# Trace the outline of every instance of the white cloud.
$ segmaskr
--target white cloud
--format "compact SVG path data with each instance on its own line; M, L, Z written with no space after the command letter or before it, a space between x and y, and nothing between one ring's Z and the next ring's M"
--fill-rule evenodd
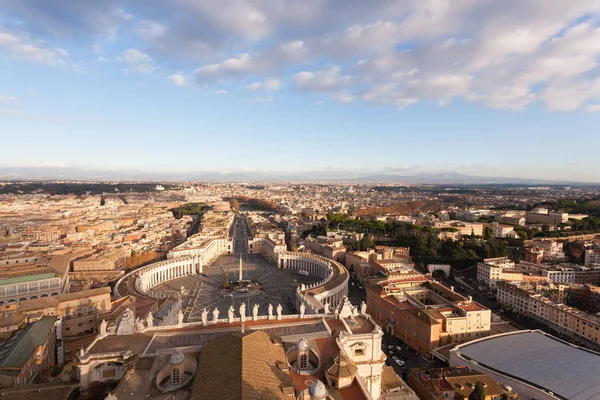
M209 88L218 83L252 82L245 90L272 92L282 89L281 82L291 78L295 89L323 94L339 101L362 101L401 108L419 102L446 105L458 100L470 102L497 109L521 110L537 102L552 110L583 109L599 95L594 79L598 75L600 51L600 3L596 0L551 1L547 0L506 0L502 2L465 0L378 0L376 8L370 2L351 0L297 0L275 1L238 0L179 0L175 2L150 1L150 6L123 10L116 0L97 2L62 2L58 0L5 0L8 15L20 20L24 35L0 32L0 51L49 65L68 63L69 55L59 47L29 38L35 37L68 39L96 43L118 37L117 32L135 32L144 42L126 51L118 60L127 64L126 71L154 75L160 66L173 66L164 76L176 85L198 84Z
M110 63L111 61L111 60L104 57L98 57L96 60L96 61L106 63Z
M228 93L228 91L226 90L220 89L218 90L214 90L210 91L211 94L220 95L227 95Z
M588 110L586 111L596 112L600 112L600 104L594 104L596 105L591 105L586 108Z
M165 34L166 28L161 24L155 21L149 20L142 20L139 24L137 32L139 36L146 40L155 40L159 38Z
M277 79L271 79L269 80L261 81L253 83L247 86L247 90L254 91L278 91L281 87L281 82Z
M305 71L293 75L292 77L298 89L310 91L330 91L342 88L351 83L352 78L348 75L341 76L341 67L337 66L334 66L327 69L323 69L315 72Z
M19 99L13 96L5 96L1 94L0 95L0 102L15 102Z
M187 77L181 74L177 73L168 76L167 79L177 86L185 86L189 85L189 82Z
M0 31L0 52L8 53L18 59L29 61L51 66L64 65L68 65L68 59L69 55L67 51L61 48L47 48L41 43L39 44L11 33Z
M137 49L131 48L124 51L120 59L119 60L129 65L129 67L125 70L126 72L133 71L138 72L144 74L151 74L159 68L153 65L154 61L151 57Z

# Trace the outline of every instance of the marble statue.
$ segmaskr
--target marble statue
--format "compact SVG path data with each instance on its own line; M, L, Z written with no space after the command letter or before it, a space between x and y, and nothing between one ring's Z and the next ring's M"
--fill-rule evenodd
M239 308L240 318L241 322L245 322L246 316L246 304L242 302Z
M178 324L179 326L183 325L184 318L184 314L182 310L180 310L178 314Z
M252 311L253 321L259 320L258 319L259 305L257 304L256 303L253 307Z
M331 307L329 303L330 302L326 302L324 305L324 313L326 314L330 314L331 312Z
M107 333L107 323L105 319L103 319L100 325L100 335L103 335Z
M202 323L203 326L207 326L208 322L208 312L206 308L204 308L201 315Z
M132 335L135 331L135 317L133 312L131 309L127 308L123 313L119 321L118 326L116 331L117 335Z
M135 326L136 332L141 332L145 330L145 327L143 322L141 318L137 317L135 321Z
M229 323L233 322L234 316L234 310L233 306L230 306L228 310L228 321Z
M301 303L300 306L300 318L304 318L305 313L306 311L306 307L304 303Z
M151 312L149 312L146 317L146 327L149 328L153 327L154 322L154 318Z
M365 301L361 302L360 307L360 314L364 315L365 313L366 315L367 310L367 306L365 302L363 302Z
M277 320L281 320L282 318L282 308L281 304L278 304L277 309Z
M213 318L212 322L216 324L218 320L219 316L219 312L218 308L214 307L216 308L213 311Z
M269 320L273 319L273 307L271 303L269 303L268 310L268 318Z

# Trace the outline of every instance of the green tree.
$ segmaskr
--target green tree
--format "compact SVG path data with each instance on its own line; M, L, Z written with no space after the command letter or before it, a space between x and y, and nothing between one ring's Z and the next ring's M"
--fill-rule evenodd
M483 382L479 381L478 381L475 386L474 390L471 393L468 398L468 400L485 400L486 395L484 386Z
M372 238L371 235L367 234L366 233L360 241L360 247L362 251L368 250L370 248L375 248L375 243Z
M224 270L223 275L222 285L224 289L228 289L230 285L230 283L228 275L226 271L225 272Z
M485 240L489 240L493 238L494 234L494 232L493 228L489 226L485 226L483 236Z

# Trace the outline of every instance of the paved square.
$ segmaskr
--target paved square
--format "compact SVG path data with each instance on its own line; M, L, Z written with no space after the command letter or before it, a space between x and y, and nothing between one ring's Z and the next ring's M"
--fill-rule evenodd
M209 319L212 319L212 311L216 307L220 310L219 318L227 318L229 306L233 305L236 317L239 317L239 308L241 300L246 303L246 315L251 317L251 311L254 304L259 304L259 315L267 315L269 302L276 310L277 304L282 304L283 314L292 314L297 313L295 305L295 290L301 284L310 284L320 281L319 277L302 275L297 270L285 269L278 269L275 264L258 255L243 254L243 279L255 281L263 285L263 290L256 293L249 293L245 295L238 293L233 297L222 291L222 285L224 273L228 274L230 281L237 281L239 277L239 256L225 255L218 257L213 264L204 268L204 275L193 275L180 278L167 282L156 287L155 291L172 292L180 292L183 286L183 300L184 318L185 322L196 322L201 321L201 314L205 307L209 312Z

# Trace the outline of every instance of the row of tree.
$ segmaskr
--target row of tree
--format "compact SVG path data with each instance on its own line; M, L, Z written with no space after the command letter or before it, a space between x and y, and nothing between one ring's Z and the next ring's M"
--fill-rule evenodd
M187 203L178 207L168 210L173 213L173 215L176 219L180 219L185 215L203 215L204 212L210 209L210 206L203 203Z

